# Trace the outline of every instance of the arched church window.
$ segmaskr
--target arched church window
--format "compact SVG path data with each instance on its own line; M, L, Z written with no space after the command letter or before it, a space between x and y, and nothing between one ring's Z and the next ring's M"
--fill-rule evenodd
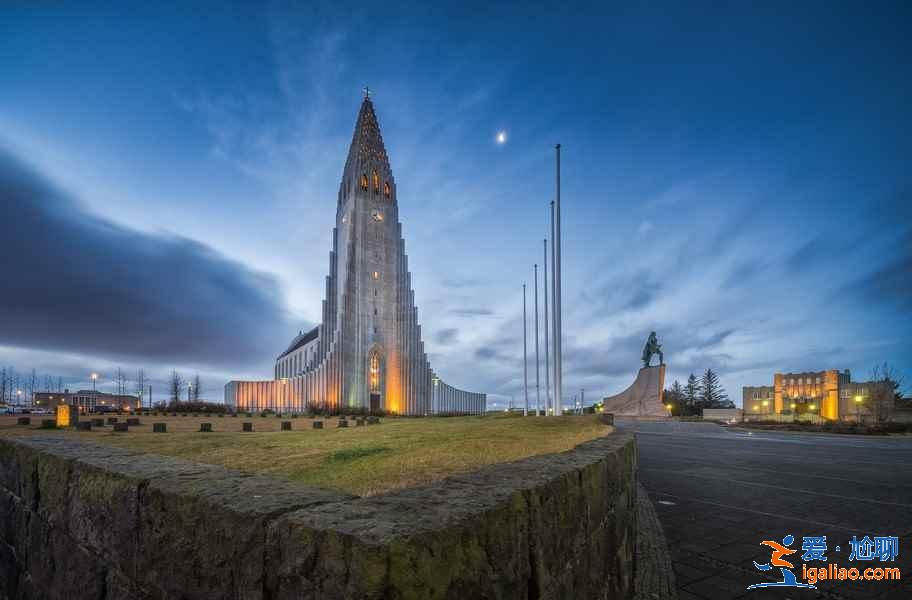
M361 187L364 191L368 189L368 178L366 174L362 174L361 179Z
M391 195L391 188L389 182L384 182L384 194L388 199Z
M375 193L379 192L380 188L380 181L378 173L375 169L372 174L373 182L373 186Z
M380 383L380 357L378 351L374 350L370 355L369 362L369 366L370 374L369 372L370 387L372 392L379 391Z

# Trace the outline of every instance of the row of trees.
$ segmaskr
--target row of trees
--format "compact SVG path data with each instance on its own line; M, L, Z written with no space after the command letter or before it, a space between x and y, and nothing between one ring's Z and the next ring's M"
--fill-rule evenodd
M181 402L184 398L188 402L199 402L201 399L201 382L199 374L195 375L192 380L185 381L182 375L175 370L172 370L168 388L171 402ZM185 388L187 389L186 394L182 396Z
M676 416L701 415L704 408L735 408L734 404L728 397L721 383L717 374L708 368L699 379L691 372L685 385L681 385L676 379L670 388L664 390L664 400L667 405L671 405L671 413Z
M3 367L0 371L0 403L11 404L30 404L35 392L63 392L65 388L63 376L39 375L35 369L28 373L19 373L12 367ZM134 377L130 378L125 371L118 367L114 375L104 383L112 388L101 389L102 380L97 380L96 385L99 392L108 390L119 395L136 395L151 406L151 383L142 368L138 369ZM200 401L202 397L202 387L199 373L187 381L174 369L168 384L168 395L171 401Z
M0 371L0 402L10 404L30 401L34 392L58 392L63 391L63 378L59 376L46 375L39 375L34 368L28 373L19 374L13 367L3 367Z

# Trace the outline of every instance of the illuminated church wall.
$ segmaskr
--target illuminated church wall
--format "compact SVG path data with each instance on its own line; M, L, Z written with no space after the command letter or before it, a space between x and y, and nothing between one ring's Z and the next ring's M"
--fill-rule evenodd
M299 333L276 361L273 380L256 382L231 381L225 386L225 403L242 411L276 410L287 411L372 409L407 415L452 414L479 414L485 411L486 395L460 390L441 381L432 371L422 337L396 199L396 186L371 100L367 96L362 103L339 190L321 325L313 330Z

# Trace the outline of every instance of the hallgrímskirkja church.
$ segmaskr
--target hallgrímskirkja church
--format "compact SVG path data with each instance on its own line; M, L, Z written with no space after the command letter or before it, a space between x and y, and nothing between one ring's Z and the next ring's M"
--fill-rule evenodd
M458 390L442 382L430 366L422 338L398 212L396 185L371 99L366 94L361 106L340 185L321 325L297 336L276 360L274 379L265 381L231 381L225 387L225 404L239 411L274 410L280 412L371 410L403 415L476 414L485 412L486 395Z

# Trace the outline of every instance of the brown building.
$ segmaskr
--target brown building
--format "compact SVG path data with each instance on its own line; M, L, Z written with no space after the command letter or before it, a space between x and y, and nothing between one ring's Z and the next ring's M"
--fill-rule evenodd
M774 373L772 386L745 386L742 390L742 405L744 418L759 417L766 415L814 415L830 420L852 420L876 417L880 419L889 418L893 408L892 390L887 390L884 382L852 382L849 370L828 370L817 372L785 373Z
M92 412L99 410L108 410L131 411L136 410L139 406L139 400L138 396L111 394L89 390L80 390L74 393L65 390L64 392L36 392L33 396L33 407L38 408L44 408L53 412L59 404L78 405L81 413Z

